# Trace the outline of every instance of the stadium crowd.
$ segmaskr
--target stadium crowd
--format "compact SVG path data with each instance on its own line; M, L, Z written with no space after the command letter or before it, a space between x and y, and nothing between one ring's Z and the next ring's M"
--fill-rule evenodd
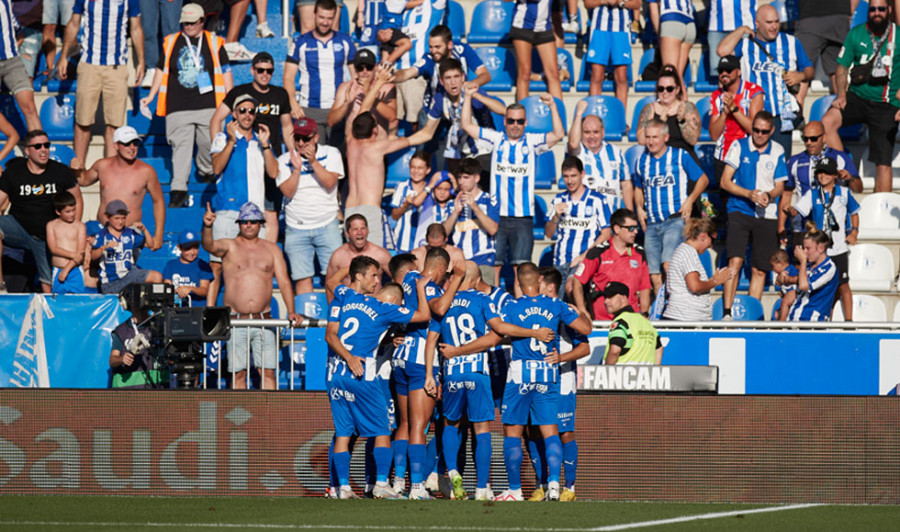
M505 426L504 452L510 484L500 500L521 500L522 436L526 437L541 487L535 498L575 500L574 360L587 355L591 320L613 320L607 363L660 363L662 348L644 316L691 321L712 320L711 290L723 285L723 317L729 320L745 261L749 261L749 294L759 300L770 276L783 295L778 319L828 321L837 299L847 320L853 319L847 256L859 233L861 180L837 130L866 123L876 192L891 191L891 162L900 112L900 38L888 0L870 0L865 23L849 28L855 0L800 1L796 25L781 20L777 8L750 0L711 0L706 31L709 72L716 72L707 123L688 93L688 53L702 33L690 0L584 0L588 96L600 95L607 76L623 108L628 98L633 39L652 36L657 56L641 74L656 93L631 126L642 149L632 160L607 138L603 115L589 98L579 101L566 125L562 86L575 72L556 55L568 32L581 33L577 2L516 1L508 34L516 61L515 102L507 105L485 90L494 76L480 53L449 30L447 0L359 1L351 35L340 31L342 6L333 0L297 2L298 29L283 57L252 52L238 40L250 1L184 3L131 0L0 2L0 76L25 120L21 157L6 161L0 183L0 241L5 255L32 265L43 293L117 293L130 283L171 282L184 304L229 304L236 318L269 318L274 278L292 322L298 320L293 295L313 291L323 276L328 299L329 388L335 420L333 497L349 498L349 448L360 435L371 442L373 497L396 498L404 492L408 464L411 498L428 498L439 451L426 448L425 438L438 397L443 400L441 456L457 499L465 496L456 459L467 421L472 425L478 498L489 499L490 423L498 406ZM34 81L40 78L76 81L72 160L55 161L34 100ZM129 62L141 114L164 118L165 140L171 147L171 180L163 187L154 167L140 160L146 133L127 124ZM275 388L275 334L263 329L229 341L229 359L239 387L252 351L265 388ZM140 256L164 248L167 216L200 208L196 225L177 227L177 255L159 270L141 267ZM836 98L820 121L803 121L804 100L819 56ZM144 385L121 376L138 371L122 337L110 359L121 385ZM104 156L87 165L90 139L102 100ZM386 188L389 161L411 150L406 179ZM541 268L533 263L536 226L555 244ZM83 189L99 182L99 209L83 224ZM535 182L558 180L561 189L543 213ZM257 37L272 38L265 0L255 1ZM705 131L716 144L713 165L705 165L695 148ZM567 155L557 169L540 165L541 157L562 141ZM0 129L8 138L0 156L9 157L21 134L4 118ZM702 263L718 238L721 267L714 272ZM250 82L234 85L240 62L250 62ZM539 113L550 117L542 133L529 126ZM793 131L800 130L805 150L793 155ZM528 97L534 81L545 83L548 93ZM193 183L210 186L209 198L192 192ZM284 87L272 83L277 69L283 69ZM652 29L640 28L642 6ZM393 462L396 482L386 483Z

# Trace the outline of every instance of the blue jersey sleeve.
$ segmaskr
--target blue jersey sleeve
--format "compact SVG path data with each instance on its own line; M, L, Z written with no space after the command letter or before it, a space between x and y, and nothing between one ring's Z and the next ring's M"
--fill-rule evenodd
M84 10L85 0L75 0L74 4L72 8L72 14L82 15L84 14Z
M860 210L860 206L849 189L847 189L847 194L848 198L847 210L848 215L856 214ZM850 226L848 223L847 225L848 229Z
M214 275L209 264L205 261L201 259L198 259L199 280L208 280L212 281L214 279Z
M495 196L490 196L488 202L488 206L486 214L490 218L494 221L499 223L500 217L500 205Z
M404 325L408 324L414 312L408 308L386 303L382 303L377 300L369 303L375 308L378 315L378 322L384 326L394 324Z
M139 0L129 0L128 7L128 16L131 18L137 17L141 15L140 6Z
M444 290L440 286L433 282L429 281L426 287L425 292L426 300L429 301L440 297L444 294Z
M797 63L797 71L801 71L808 67L812 67L813 65L800 42L800 41L795 38L796 49Z
M339 323L340 319L342 300L342 296L346 289L345 285L339 285L334 292L334 296L329 306L328 319L328 323Z
M439 91L435 94L430 106L427 111L429 119L436 120L440 120L443 116L444 92Z
M475 73L477 69L481 68L484 64L482 60L475 50L470 45L463 43L463 49L462 56L465 60L468 68L470 72Z
M681 163L690 181L696 182L704 173L691 156L685 150L681 155Z
M784 157L779 157L777 160L776 166L773 177L775 182L786 181L788 177L787 167L784 160Z
M580 317L577 311L576 311L568 304L561 300L555 299L558 305L558 315L561 321L567 325L570 325Z
M496 306L490 299L486 294L482 299L482 312L485 324L486 324L491 320L495 318L500 318L502 319Z
M796 185L797 180L793 170L790 169L796 169L796 160L799 155L794 155L788 160L786 164L787 174L787 179L785 183L785 189L794 189Z
M442 331L441 326L441 322L438 320L430 320L428 328L428 332L432 332L436 333L441 334Z
M423 76L432 77L435 72L435 63L430 55L426 55L415 67L417 68L419 76Z
M345 39L345 45L348 49L347 60L348 63L352 62L355 58L357 51L356 45L349 37Z

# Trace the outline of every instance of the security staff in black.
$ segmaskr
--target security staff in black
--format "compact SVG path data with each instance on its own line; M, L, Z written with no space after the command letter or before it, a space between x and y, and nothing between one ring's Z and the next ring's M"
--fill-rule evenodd
M659 334L647 318L637 312L628 304L629 289L625 284L618 282L609 282L603 292L604 304L608 313L614 317L613 321L610 327L604 361L606 365L623 364L661 364L663 352L663 348Z

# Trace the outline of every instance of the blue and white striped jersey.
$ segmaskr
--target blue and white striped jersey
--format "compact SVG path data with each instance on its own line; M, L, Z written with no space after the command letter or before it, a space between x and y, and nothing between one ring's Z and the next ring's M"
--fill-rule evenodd
M554 331L558 331L561 323L569 325L578 319L578 313L561 300L541 295L536 296L525 296L507 303L501 312L504 321L528 329L549 328ZM556 366L546 363L543 358L554 348L553 343L547 344L532 338L512 338L512 354L508 380L516 383L545 382L557 382L558 373Z
M105 284L124 278L135 266L136 260L134 251L141 248L144 243L144 235L126 226L118 238L110 232L108 227L104 227L95 239L93 249L100 249L110 242L115 243L115 246L104 250L101 256L100 281Z
M129 18L140 16L139 0L76 0L72 12L82 16L82 56L80 60L92 65L126 65L128 60L127 42Z
M512 27L537 32L551 31L551 12L552 0L516 0L516 4L512 22Z
M330 39L324 42L317 39L312 31L295 38L290 44L286 61L298 65L299 79L298 84L301 106L327 110L333 105L338 87L343 82L351 79L348 66L355 56L356 48L349 35L338 32L333 33ZM284 83L291 83L295 80L284 80Z
M372 296L364 295L349 289L342 296L333 300L330 306L328 322L339 322L338 337L345 348L355 356L364 358L364 380L373 382L378 376L376 359L380 343L391 324L407 325L414 312L407 308L382 302ZM345 375L350 374L343 357L335 356L334 373Z
M444 119L449 122L449 129L446 135L446 147L444 151L444 158L460 159L467 157L473 157L491 152L491 144L487 141L470 137L461 126L461 113L463 98L462 95L455 106L444 91L440 90L435 95L430 107L426 106L429 120L439 120ZM479 127L491 127L493 123L493 116L489 108L476 98L472 100L472 119ZM487 96L483 90L479 89L479 93Z
M383 15L386 11L384 0L365 0L364 9L364 17L363 26L357 29L357 35L359 46L368 46L376 44L376 38L377 28L382 19Z
M459 215L451 236L453 244L461 249L466 259L481 265L494 265L495 259L495 236L489 234L481 228L475 215L469 207L464 206ZM500 205L495 197L483 191L479 191L479 195L475 200L479 208L492 220L499 222L500 214ZM455 198L448 203L448 211L453 213Z
M342 298L346 293L351 292L356 293L356 292L344 284L341 284L335 289L333 298L329 306L329 321L339 322L339 315L332 319L331 307L340 307L342 304ZM326 382L330 382L334 373L337 368L337 362L340 356L336 354L332 348L326 344L327 348L326 369Z
M500 317L495 306L488 296L474 289L457 292L447 312L440 321L432 320L432 331L440 332L445 343L458 347L468 344L487 333L489 329L488 322L492 319ZM445 376L469 373L476 373L489 374L489 364L487 351L474 354L445 359L443 367Z
M787 181L788 177L783 148L776 142L770 141L764 149L757 149L748 136L732 143L724 159L725 164L735 169L733 182L744 189L769 191L773 189L776 183ZM777 220L777 203L773 201L765 207L761 207L749 199L735 195L730 195L726 206L728 212L739 212L753 218Z
M425 365L425 343L429 327L429 323L420 323L407 326L404 344L398 347L394 353L394 360L404 360L408 364ZM443 296L444 291L440 286L425 278L417 271L410 271L405 275L401 284L404 294L404 305L412 311L418 310L418 299L416 290L418 282L427 282L425 293L427 301Z
M489 350L489 362L492 378L503 378L505 383L506 372L508 367L511 350L509 345L500 344ZM502 315L505 305L514 299L507 291L499 287L492 287L490 294L488 296L498 313Z
M410 68L416 65L421 59L425 57L428 51L428 33L431 28L432 6L431 1L426 1L421 4L411 9L404 10L402 17L402 32L410 38L412 42L412 48L405 54L400 57L397 63L397 68L400 69Z
M554 265L563 266L570 264L575 257L587 251L597 239L601 230L609 226L610 212L602 196L589 189L585 188L584 192L577 200L573 198L569 191L560 192L552 201L548 209L548 221L555 213L557 204L567 204L566 210L558 222L554 247Z
M16 36L20 26L12 10L12 0L2 0L0 3L0 60L4 60L12 58L18 55L18 48L16 40Z
M734 51L734 55L741 58L741 67L743 79L761 86L764 91L764 109L776 116L780 116L789 96L783 77L783 71L800 71L812 65L801 44L794 36L780 32L774 40L770 42L758 41L776 60L772 61L758 45L748 38L742 39Z
M810 291L797 291L797 295L788 315L788 321L829 321L832 312L835 294L840 281L840 275L836 265L830 258L826 258L819 266L807 265L807 272Z
M589 10L590 27L591 31L610 32L631 32L632 15L631 10L618 7L604 5Z
M578 156L584 166L584 184L590 189L600 194L611 212L625 207L621 184L631 180L630 172L624 154L618 147L603 140L599 151L595 154L581 144Z
M704 173L687 152L679 148L667 147L665 152L658 158L652 156L648 150L639 157L633 178L634 186L643 190L645 209L649 223L659 223L679 212L688 196L688 181L697 181Z
M420 208L420 214L418 227L415 238L416 247L425 245L426 241L427 227L433 223L442 223L449 218L450 213L449 206L449 201L442 205L437 203L434 199L434 193L431 193L426 199Z
M692 0L646 0L650 3L660 3L660 23L671 21L690 23L694 22L694 9Z
M408 252L417 247L415 240L421 219L421 212L422 206L418 207L411 205L409 207L397 221L394 231L394 239L397 250L404 252ZM399 183L396 187L392 197L390 206L393 208L398 208L403 205L405 198L410 195L414 196L417 194L413 187L412 179Z
M851 176L858 176L859 174L852 157L844 152L824 145L823 151L818 155L811 155L805 151L795 154L787 161L788 179L785 185L785 189L792 189L801 195L811 188L816 188L818 184L814 172L815 167L820 159L827 156L836 161L838 170L847 170Z
M848 222L851 215L859 213L860 206L848 188L836 184L830 194L820 186L806 191L799 199L795 205L796 210L804 217L809 217L819 229L828 233L834 243L828 249L828 256L837 256L849 251L846 239ZM831 232L829 218L837 223L837 230Z
M569 361L559 364L560 395L575 395L577 387L577 361ZM570 351L581 344L589 342L588 337L580 334L567 327L562 327L556 341L558 344L558 352L562 354Z
M516 141L510 140L505 133L488 128L479 128L479 138L487 140L493 145L490 174L491 178L491 194L497 198L500 204L500 217L532 217L534 212L535 169L538 156L548 150L546 134L526 133Z
M430 54L426 54L414 65L418 71L418 75L422 77L428 82L425 90L423 102L424 108L429 108L434 96L441 91L438 66L434 61ZM462 65L463 72L468 73L468 79L476 75L476 70L483 66L484 63L471 46L465 43L454 43L449 52L449 57L459 60Z
M709 8L709 24L708 31L730 32L742 26L747 26L751 28L755 28L755 15L757 7L756 0L711 0Z

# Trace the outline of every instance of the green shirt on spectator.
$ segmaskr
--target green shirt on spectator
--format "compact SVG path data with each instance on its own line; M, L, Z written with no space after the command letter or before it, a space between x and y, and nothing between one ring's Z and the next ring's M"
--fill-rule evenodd
M900 108L900 102L896 97L897 90L900 89L900 56L897 51L900 47L900 35L897 25L891 23L888 27L888 35L879 52L880 56L884 58L890 82L886 85L874 84L869 83L851 84L849 90L858 96L867 100L877 102L885 102ZM866 22L851 29L846 38L837 60L838 64L850 70L854 66L862 65L871 60L879 42L879 38L870 34Z

